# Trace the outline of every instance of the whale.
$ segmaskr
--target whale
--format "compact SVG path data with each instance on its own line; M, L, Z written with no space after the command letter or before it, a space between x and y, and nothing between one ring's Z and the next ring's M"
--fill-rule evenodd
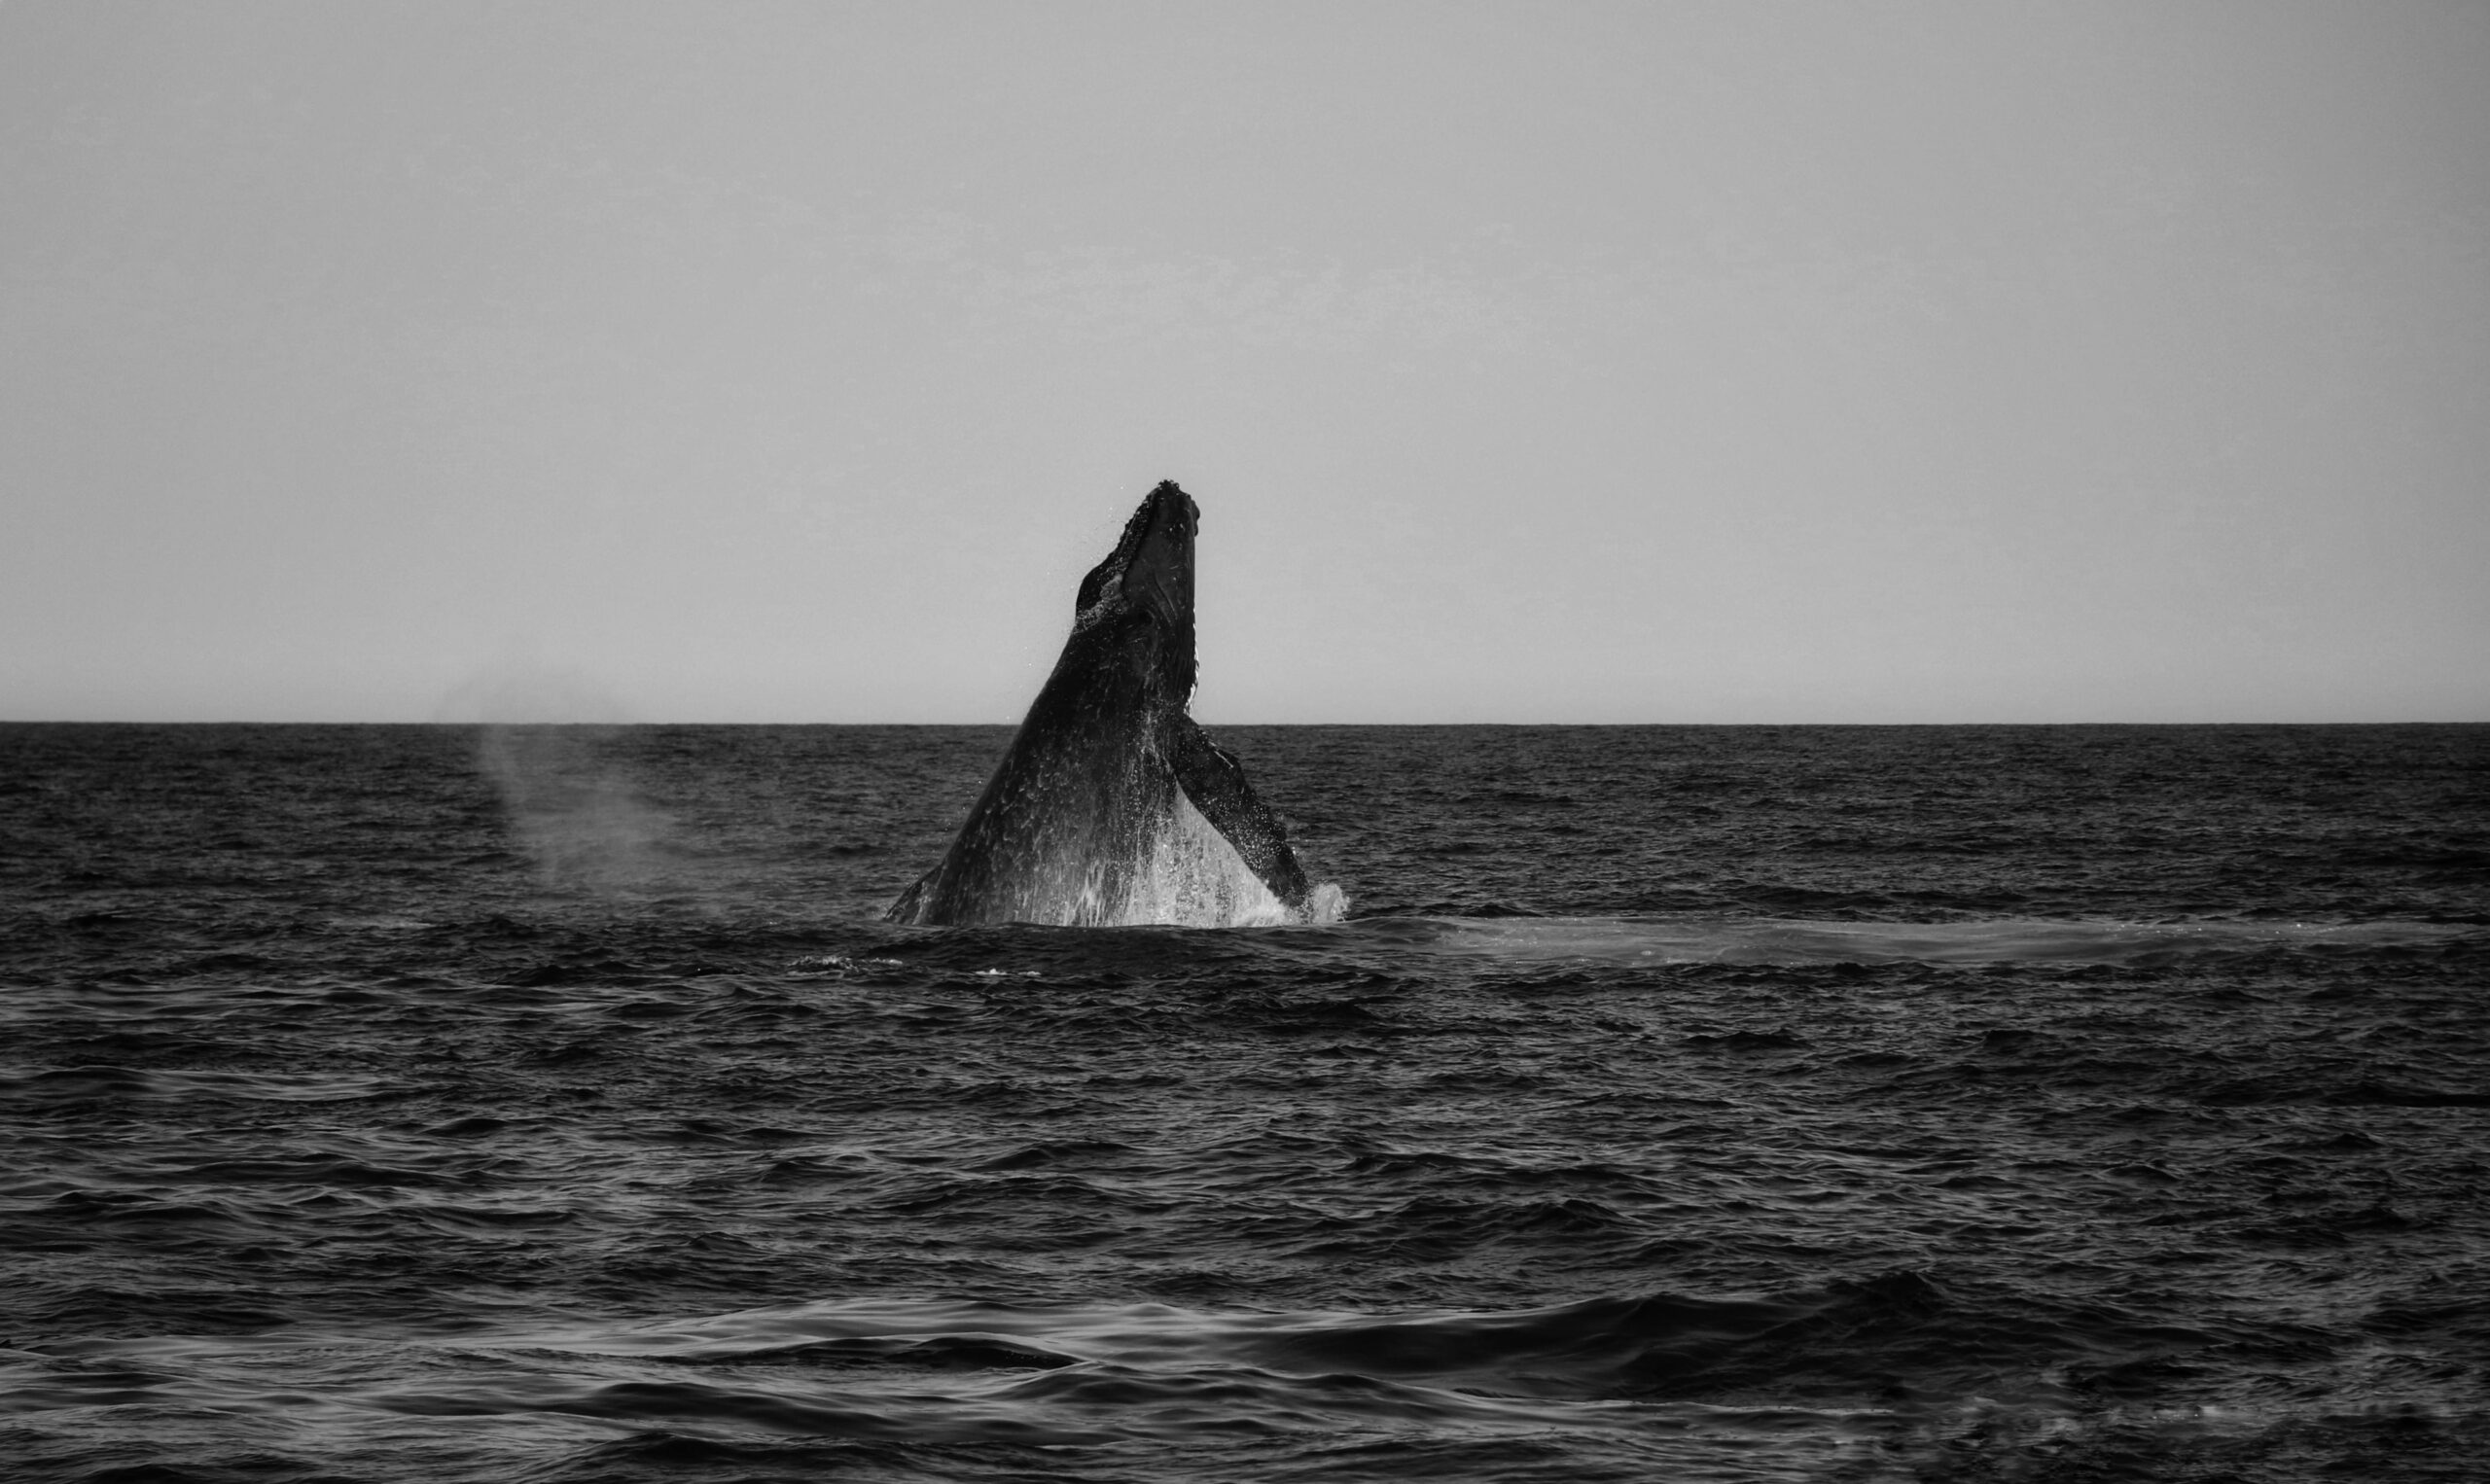
M1211 740L1188 713L1195 687L1194 553L1200 511L1174 481L1163 481L1141 500L1113 549L1079 583L1071 634L999 764L945 855L890 904L885 920L917 925L1006 923L1099 926L1156 922L1207 926L1281 921L1305 907L1309 885L1283 823L1254 791L1237 760Z

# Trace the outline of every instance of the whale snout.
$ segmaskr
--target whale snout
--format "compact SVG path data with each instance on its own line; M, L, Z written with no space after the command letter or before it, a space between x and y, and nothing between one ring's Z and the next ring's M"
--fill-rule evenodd
M1190 625L1192 610L1192 549L1199 515L1193 501L1172 481L1163 481L1146 497L1130 517L1116 547L1083 581L1075 604L1082 627L1112 614L1137 612L1163 625Z
M1130 529L1131 548L1122 573L1122 591L1127 600L1162 623L1173 625L1190 622L1192 612L1193 544L1198 524L1198 511L1192 500L1171 481L1159 484L1136 511Z

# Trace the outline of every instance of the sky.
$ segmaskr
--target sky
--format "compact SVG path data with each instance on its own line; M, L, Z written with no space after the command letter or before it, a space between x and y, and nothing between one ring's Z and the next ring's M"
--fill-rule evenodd
M1197 718L1205 722L1826 723L2486 721L2490 708L2490 6L2477 3L1519 3L264 4L0 0L0 720L1014 722L1069 629L1075 585L1153 483L1175 477L1200 504Z

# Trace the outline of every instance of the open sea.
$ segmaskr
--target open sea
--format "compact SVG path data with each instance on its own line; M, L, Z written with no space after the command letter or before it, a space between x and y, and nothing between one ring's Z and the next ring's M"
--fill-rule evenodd
M1216 727L1349 912L1331 923L1234 929L893 928L879 911L941 855L1012 735L1006 727L557 727L0 725L0 1478L122 1484L626 1480L2483 1481L2490 1469L2490 726Z

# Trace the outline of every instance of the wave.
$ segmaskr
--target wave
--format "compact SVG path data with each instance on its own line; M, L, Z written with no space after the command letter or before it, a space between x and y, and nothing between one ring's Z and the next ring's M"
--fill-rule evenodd
M324 1440L324 1457L345 1463L358 1444L422 1450L455 1435L475 1477L669 1477L668 1465L769 1459L889 1464L904 1475L962 1476L963 1448L1060 1468L1069 1457L1130 1458L1129 1448L1214 1450L1226 1468L1252 1459L1290 1472L1425 1478L1445 1459L1512 1455L1513 1477L1608 1476L1768 1479L1906 1477L1915 1464L2059 1448L2104 1429L2132 1443L2219 1426L2240 1435L2299 1426L2287 1402L2179 1416L2126 1404L2134 1374L2168 1371L2250 1338L2222 1326L2173 1325L2119 1307L1900 1272L1748 1296L1621 1295L1514 1311L1211 1311L1154 1304L1025 1304L958 1300L819 1302L672 1321L539 1325L418 1335L403 1330L274 1331L252 1337L66 1340L0 1354L9 1410L22 1424L48 1413L92 1429L120 1407L140 1419L209 1412ZM2442 1412L2461 1423L2460 1387L2450 1384Z
M1710 1369L1749 1382L1796 1345L1850 1333L1921 1305L1920 1280L1907 1278L1748 1300L1653 1295L1492 1313L1206 1312L1157 1305L1019 1305L986 1302L830 1302L659 1324L588 1324L437 1336L274 1333L247 1339L160 1338L68 1341L9 1355L11 1411L207 1408L343 1431L362 1418L497 1420L516 1446L541 1448L587 1424L740 1445L755 1434L930 1446L992 1443L1040 1447L1281 1439L1299 1447L1453 1437L1492 1440L1587 1432L1654 1464L1729 1447L1761 1477L1807 1477L1832 1449L1893 1438L1909 1421L1852 1384L1843 1397L1721 1398L1688 1380ZM1767 1466L1774 1449L1789 1449L1786 1474Z
M240 1072L202 1070L138 1069L114 1064L0 1071L0 1104L74 1104L129 1099L225 1098L247 1101L325 1103L353 1101L381 1095L387 1088L380 1078L347 1075Z

